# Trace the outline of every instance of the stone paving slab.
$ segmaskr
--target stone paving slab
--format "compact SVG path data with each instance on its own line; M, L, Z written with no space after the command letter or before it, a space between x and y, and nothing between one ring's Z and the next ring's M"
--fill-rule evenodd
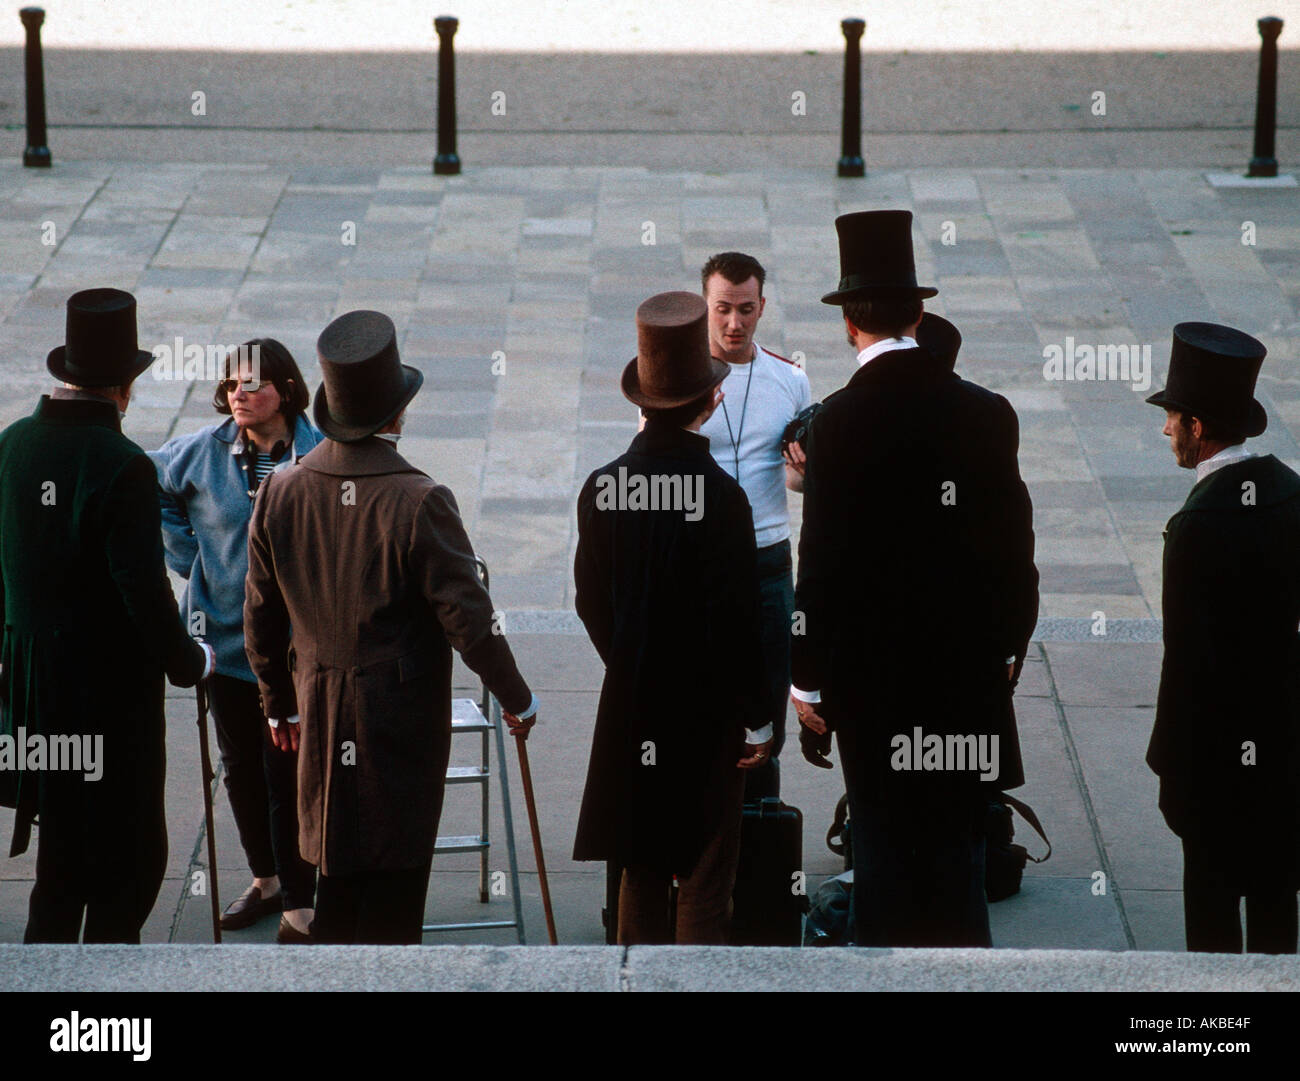
M840 386L853 369L836 314L817 300L838 275L833 215L870 207L913 206L919 271L941 291L931 306L957 320L966 339L957 371L1008 395L1021 416L1021 466L1034 500L1043 588L1039 627L1017 699L1029 781L1021 793L1041 814L1056 847L1051 862L1028 868L1024 893L992 911L1001 947L1179 948L1182 939L1179 853L1155 806L1155 782L1142 761L1160 667L1160 532L1191 486L1158 433L1164 417L1141 399L1162 384L1172 321L1216 317L1259 335L1271 349L1259 385L1271 428L1256 445L1300 467L1300 377L1297 373L1300 199L1287 189L1218 189L1192 169L905 169L844 183L815 170L780 167L719 173L583 167L470 169L460 178L431 178L425 169L275 164L149 164L85 161L41 172L0 164L0 347L9 376L0 392L0 425L27 414L50 382L42 358L62 338L62 303L73 289L108 283L137 291L144 345L233 343L268 333L287 343L315 387L314 337L330 317L361 304L392 314L405 360L426 372L426 389L412 402L404 453L455 491L471 536L493 571L493 593L523 668L543 698L542 722L530 743L548 862L565 942L599 942L604 868L569 860L602 670L572 611L573 498L589 471L622 451L636 430L636 415L617 392L618 373L635 351L634 306L656 290L696 287L699 262L713 249L748 244L770 267L761 341L784 355L802 354L817 398ZM193 871L203 869L192 693L169 688L169 874L145 935L149 942L204 940L207 899L190 894ZM210 381L141 379L125 430L147 447L211 422ZM838 869L822 838L841 785L838 771L817 771L787 754L786 797L804 811L804 856L811 886ZM1044 379L1045 352L1125 347L1152 363L1126 380ZM436 863L429 918L472 918L476 863L463 859ZM0 941L19 941L34 861L33 854L0 863ZM540 905L515 768L510 770L530 942L539 940ZM216 803L222 896L233 897L245 884L224 792ZM449 799L446 827L474 815ZM474 694L476 681L458 664L457 684ZM1255 223L1255 245L1241 244L1244 222ZM493 796L493 831L501 838L500 799ZM1107 874L1107 893L1093 893L1095 872ZM789 501L797 534L801 499ZM273 920L247 935L272 936Z
M312 991L445 990L646 992L651 991L991 991L1045 992L1294 991L1300 989L1300 961L1290 957L1048 950L990 952L970 949L820 950L706 947L561 947L539 951L516 947L433 947L325 946L285 951L264 946L206 946L172 948L107 946L0 947L0 988L16 991L206 991L257 988L264 991Z

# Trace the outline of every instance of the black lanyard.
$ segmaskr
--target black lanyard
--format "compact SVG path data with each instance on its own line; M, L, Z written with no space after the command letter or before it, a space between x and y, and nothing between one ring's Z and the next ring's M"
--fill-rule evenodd
M724 398L722 405L729 435L732 441L737 483L740 483L739 456L739 443L743 435L743 430L746 417L748 400L754 367L757 362L758 351L756 346L754 356L750 362L745 395L742 406L742 412L739 424L738 432L733 434Z

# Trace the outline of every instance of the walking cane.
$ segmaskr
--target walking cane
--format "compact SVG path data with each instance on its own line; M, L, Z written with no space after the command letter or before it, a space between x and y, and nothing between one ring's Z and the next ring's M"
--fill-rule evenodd
M557 938L536 809L526 744L526 733L520 733L515 736L519 756L521 776L529 819L550 945L557 945Z
M204 799L208 858L209 890L214 944L222 943L220 923L220 909L218 895L217 868L213 816L213 805L211 788L214 776L209 753L207 729L207 703L205 690L201 681L196 687L202 784Z

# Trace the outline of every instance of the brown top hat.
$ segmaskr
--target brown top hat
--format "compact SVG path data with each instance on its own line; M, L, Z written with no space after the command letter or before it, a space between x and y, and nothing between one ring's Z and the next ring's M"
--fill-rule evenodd
M65 344L54 349L47 356L47 369L61 381L83 387L99 387L123 385L132 381L153 362L153 354L138 348L135 298L128 292L111 288L95 288L74 293L67 301Z
M323 330L318 339L317 350L324 379L314 398L313 413L316 425L329 438L342 442L357 442L373 434L398 416L422 385L423 376L419 369L400 363L394 324L389 317L377 311L357 310L338 317Z
M919 346L929 351L946 366L950 372L954 369L962 341L961 334L951 322L929 311L924 311L917 332L916 339Z
M855 212L838 216L835 222L839 244L841 276L838 288L822 297L823 304L842 305L845 301L870 299L874 297L912 297L927 298L937 295L937 288L917 285L912 240L912 213L903 209Z
M1267 426L1267 411L1254 397L1257 376L1267 352L1266 347L1251 335L1227 326L1204 322L1183 322L1174 327L1166 387L1145 399L1148 403L1189 413L1206 421L1216 422L1234 434L1249 438L1261 435Z
M675 291L654 295L637 308L638 355L625 367L621 381L622 391L629 400L641 407L664 409L689 403L722 382L730 370L727 363L711 358L707 331L707 304L697 293Z

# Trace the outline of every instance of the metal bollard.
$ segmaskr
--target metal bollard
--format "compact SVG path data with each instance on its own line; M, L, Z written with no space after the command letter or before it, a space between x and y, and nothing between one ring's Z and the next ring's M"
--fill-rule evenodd
M846 40L841 152L837 167L837 176L842 177L865 177L865 164L861 151L861 72L860 41L865 30L865 21L857 18L842 19L841 27Z
M52 163L51 153L46 144L47 140L42 48L40 36L40 29L45 17L44 9L29 6L20 10L19 14L26 31L25 59L26 95L27 144L23 154L23 165L29 167L50 167Z
M1251 177L1277 177L1278 163L1275 154L1276 114L1276 94L1278 53L1277 42L1283 26L1283 20L1275 16L1258 19L1257 26L1262 40L1258 82L1253 155L1249 163L1247 175Z
M454 62L453 39L458 27L458 19L451 16L439 16L433 21L439 40L438 110L437 153L433 163L434 175L458 175L461 171L461 162L456 150L455 62Z

